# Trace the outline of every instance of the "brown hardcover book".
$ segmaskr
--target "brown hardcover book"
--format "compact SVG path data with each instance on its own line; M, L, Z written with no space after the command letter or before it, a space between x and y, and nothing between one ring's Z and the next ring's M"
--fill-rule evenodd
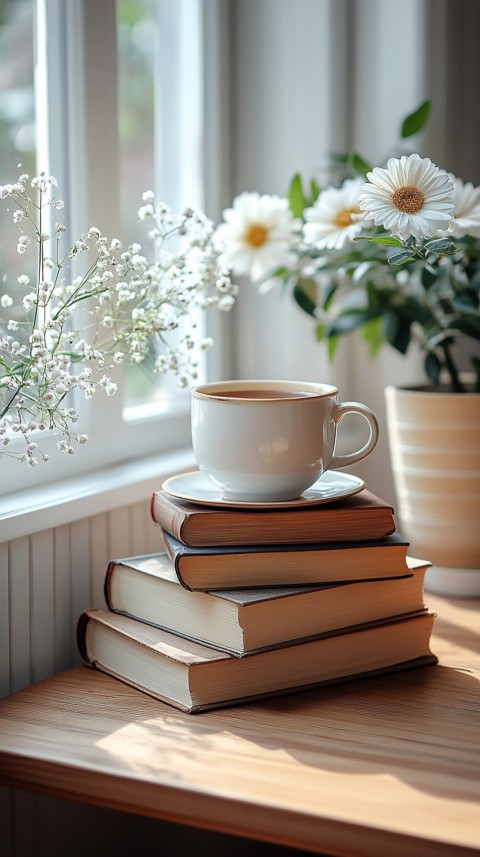
M307 587L294 586L207 592L190 591L181 586L166 553L112 560L108 566L105 581L105 596L108 607L112 610L194 640L241 656L254 651L344 628L423 609L423 582L426 569L430 563L408 557L402 578Z
M152 519L178 540L191 546L264 544L285 543L291 544L370 540L380 539L395 531L393 507L366 489L344 500L324 505L270 509L221 507L197 505L178 500L160 489L153 494L151 504Z
M180 709L192 713L205 709L229 705L321 684L356 678L368 674L406 668L436 662L429 645L434 616L426 612L346 630L278 648L273 648L238 658L115 613L99 610L88 610L81 615L77 628L77 638L80 651L86 663Z
M186 588L200 591L275 586L306 585L404 576L408 571L406 560L409 543L396 533L374 541L342 542L323 542L312 544L286 544L194 547L184 544L163 530L164 545L180 581Z

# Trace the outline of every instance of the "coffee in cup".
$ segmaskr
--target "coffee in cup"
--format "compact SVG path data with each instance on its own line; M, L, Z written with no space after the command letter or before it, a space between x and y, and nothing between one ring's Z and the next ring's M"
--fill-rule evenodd
M195 457L200 471L220 489L225 500L275 502L295 499L316 482L325 471L338 469L362 460L375 448L379 433L378 422L373 412L366 405L356 402L338 402L338 387L323 383L276 380L237 380L203 384L192 387L192 440ZM361 448L344 454L336 454L337 427L345 414L359 414L369 425L369 438Z

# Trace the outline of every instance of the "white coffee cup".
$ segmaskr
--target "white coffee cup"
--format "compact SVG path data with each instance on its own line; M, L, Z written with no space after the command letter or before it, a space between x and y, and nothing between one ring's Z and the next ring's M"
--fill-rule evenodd
M274 502L295 499L316 482L325 471L345 467L363 459L373 450L378 440L379 428L375 415L366 405L355 402L338 402L338 388L323 383L277 380L237 380L203 384L191 388L192 443L198 467L221 491L224 499ZM358 450L340 455L335 454L337 426L345 414L359 414L369 425L368 441Z

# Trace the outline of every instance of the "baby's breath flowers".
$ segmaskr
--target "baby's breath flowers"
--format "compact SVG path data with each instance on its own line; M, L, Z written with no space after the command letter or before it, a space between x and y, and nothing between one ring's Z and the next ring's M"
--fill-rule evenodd
M228 311L235 301L236 290L213 242L214 226L202 212L188 209L174 215L164 203L157 203L151 190L144 193L138 217L148 226L149 256L138 243L124 248L119 238L109 239L95 226L65 249L63 245L65 227L62 223L52 224L55 212L63 208L63 202L55 196L56 180L44 174L31 178L23 173L15 183L0 187L0 199L14 203L13 221L18 227L17 252L22 255L37 247L36 280L23 273L0 297L0 454L11 455L33 466L49 458L40 448L42 431L55 430L60 436L56 448L67 456L89 440L86 434L75 432L78 416L75 404L78 394L91 399L99 390L110 396L116 393L116 385L110 375L113 365L126 362L142 363L154 345L156 373L174 373L183 388L196 378L199 352L212 346L211 339L196 336L195 311L215 307ZM23 437L24 445L20 452L13 448L12 439ZM78 274L82 262L84 274Z

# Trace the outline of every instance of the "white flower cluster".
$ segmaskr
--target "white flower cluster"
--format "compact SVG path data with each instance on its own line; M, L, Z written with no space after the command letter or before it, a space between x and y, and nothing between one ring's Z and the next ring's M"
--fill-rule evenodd
M137 243L124 249L119 239L107 239L95 226L66 249L62 247L63 223L44 231L52 218L52 211L63 208L63 202L53 196L56 180L43 174L31 179L23 174L15 184L0 186L0 199L12 200L16 207L12 219L21 229L16 251L23 255L31 246L38 245L38 280L33 286L26 274L17 277L17 284L0 296L0 454L11 454L32 466L49 457L39 449L37 433L54 428L62 435L56 447L65 454L74 453L74 442L84 444L89 438L73 430L78 418L73 402L75 393L90 398L100 389L109 397L117 391L109 373L115 364L126 362L141 363L153 349L156 355L155 371L175 373L182 387L196 378L199 352L211 346L211 339L196 339L196 310L214 307L227 311L233 306L237 290L223 266L213 243L214 226L201 212L188 209L174 216L164 203L156 204L153 192L145 192L138 217L152 225L148 234L150 258ZM11 440L21 434L26 444L21 454L10 452ZM85 274L73 278L70 270L73 259L77 270L83 255Z
M283 277L290 264L292 270L308 250L310 256L319 258L319 268L324 260L323 251L341 251L349 248L356 237L373 226L383 227L403 241L413 238L419 240L447 235L480 237L480 189L440 169L428 159L413 155L389 159L386 169L377 167L367 174L368 181L364 182L361 178L347 179L341 187L329 187L320 191L314 202L302 211L302 220L295 220L287 200L273 195L260 195L255 192L241 194L234 199L232 207L223 211L224 222L217 228L215 238L218 247L223 250L225 262L235 275L247 274L261 286L267 278Z

